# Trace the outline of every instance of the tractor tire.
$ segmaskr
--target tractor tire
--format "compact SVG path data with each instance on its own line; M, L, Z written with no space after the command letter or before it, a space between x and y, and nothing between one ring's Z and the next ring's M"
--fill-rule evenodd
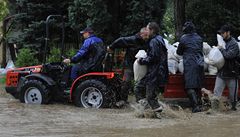
M50 90L49 89L45 84L38 80L26 80L23 85L20 89L20 98L19 98L22 103L31 104L48 104L51 98Z
M87 80L82 82L76 89L74 93L74 97L73 100L76 106L80 107L89 108L108 108L112 106L113 105L112 103L114 99L115 95L113 93L110 89L110 87L108 90L106 84L101 81L94 79L90 79L92 80Z

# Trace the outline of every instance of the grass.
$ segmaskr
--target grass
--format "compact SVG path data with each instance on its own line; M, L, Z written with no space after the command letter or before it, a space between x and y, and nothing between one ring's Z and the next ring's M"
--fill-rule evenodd
M0 84L3 85L5 84L6 80L6 76L4 75L0 75Z

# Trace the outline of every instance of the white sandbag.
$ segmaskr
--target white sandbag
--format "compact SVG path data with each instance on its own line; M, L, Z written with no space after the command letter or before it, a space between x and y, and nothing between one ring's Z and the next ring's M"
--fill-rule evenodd
M208 66L209 66L207 62L206 64L206 60L208 60L207 56L204 56L204 71L208 71Z
M238 40L240 41L240 36L238 36Z
M204 55L208 55L210 51L212 48L207 42L203 42L203 51Z
M240 42L238 42L238 45L240 51Z
M178 70L178 62L175 60L169 59L168 62L168 68L170 73L172 74L176 74L176 73Z
M15 66L12 60L9 60L7 63L7 64L4 70L0 72L2 73L0 74L6 74L8 70L15 68Z
M218 48L216 47L214 47L214 49L213 47L209 53L208 57L208 61L205 61L205 62L218 68L219 69L221 69L223 66L225 62L224 58L222 54Z
M174 53L175 58L176 56L177 61L181 61L179 60L183 59L183 57L177 54L176 50Z
M138 59L141 58L146 58L147 56L146 52L143 50L139 50L137 54L134 56L137 58L134 63L133 66L134 76L134 80L137 81L141 80L146 74L147 72L147 66L145 65L141 65L138 63Z
M218 34L217 33L217 37L218 45L223 46L224 50L225 49L225 45L226 45L225 41L224 41L222 36Z
M146 52L144 51L146 50L139 50L137 54L136 53L135 58L146 58L147 56Z
M173 44L172 45L177 48L179 44L179 42L176 42Z
M168 60L173 60L178 61L179 59L173 54L175 53L168 53Z
M183 74L184 72L184 70L183 59L181 59L178 64L178 68L179 72Z
M217 68L211 65L209 65L208 69L209 75L216 75L218 71Z
M147 71L147 66L145 65L140 65L137 60L139 59L136 59L133 65L134 76L134 80L137 81L139 81L146 75Z
M163 39L166 46L170 45L169 44L169 41L167 39Z

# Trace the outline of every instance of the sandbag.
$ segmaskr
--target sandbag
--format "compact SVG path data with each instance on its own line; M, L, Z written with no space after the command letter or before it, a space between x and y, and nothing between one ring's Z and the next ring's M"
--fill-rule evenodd
M178 70L178 62L176 60L170 59L168 61L168 68L170 73L172 74L176 74L176 73Z
M238 45L240 51L240 42L238 42Z
M207 42L203 42L203 51L204 55L208 55L210 51L212 48Z
M225 46L226 45L225 41L224 41L222 36L218 34L217 33L217 37L218 45L223 46L224 49L226 49Z
M134 69L133 67L134 75L134 79L135 81L139 81L146 75L147 71L147 66L145 65L140 65L137 60L138 59L136 59L133 65Z
M137 54L136 53L135 58L146 58L147 56L146 52L144 51L146 50L139 50Z
M175 58L176 56L177 61L179 61L183 59L183 57L177 54L176 50L174 53Z
M137 58L134 63L133 66L134 76L134 80L137 81L141 80L146 74L147 72L147 66L145 65L141 65L138 63L138 59L141 58L146 58L147 56L146 52L143 50L139 50L139 52L134 56Z
M184 72L184 70L183 59L181 59L178 64L178 68L179 72L183 74Z
M217 69L218 68L211 65L209 65L208 69L209 75L216 75L218 71Z
M215 47L211 49L208 56L208 60L206 60L204 61L210 65L214 65L213 66L217 67L218 70L222 68L225 62L224 58L222 54L218 48L216 47Z
M15 68L15 66L12 60L9 60L7 63L7 64L5 68L6 69L1 69L1 74L6 74L8 70Z

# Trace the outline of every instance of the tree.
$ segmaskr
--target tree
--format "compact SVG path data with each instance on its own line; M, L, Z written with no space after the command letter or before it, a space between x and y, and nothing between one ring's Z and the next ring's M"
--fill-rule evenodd
M239 10L240 5L240 1L236 0L217 0L219 1L211 0L197 0L191 1L193 0L187 0L186 9L186 14L188 19L192 19L196 26L198 30L197 30L204 39L205 41L209 42L210 45L216 45L216 34L218 29L224 24L228 23L232 25L233 29L232 33L234 37L237 37L240 33L240 8Z
M175 29L176 30L175 33L176 39L179 40L182 34L182 27L185 21L185 6L186 0L174 0L174 13Z
M143 0L133 0L131 1L125 1L127 6L126 11L127 12L126 17L124 21L121 25L122 26L122 30L120 33L123 35L127 35L132 34L138 32L140 28L138 27L143 27L147 25L148 22L154 21L158 23L160 25L162 25L162 21L164 13L165 13L166 5L167 1L165 0L147 0L149 1Z
M75 32L79 34L79 31L83 29L88 26L92 27L95 30L96 34L103 38L105 38L105 40L108 40L108 37L110 37L110 32L107 31L111 23L111 15L108 13L107 8L106 1L100 0L74 0L73 4L69 7L69 22L74 30L76 30Z
M13 11L16 15L14 19L15 23L14 22L14 27L12 35L9 35L9 40L10 40L19 45L19 48L23 47L27 47L33 50L37 53L39 59L41 60L43 59L42 52L44 47L45 29L45 21L48 15L52 14L67 15L68 2L64 0L57 0L59 1L53 0L49 1L43 0L17 0L13 2L12 6L13 4L15 6ZM55 43L57 40L60 44L59 32L61 29L59 28L59 24L54 20L52 20L53 23L58 25L52 25L51 32L51 38ZM13 35L17 32L19 32L17 35Z
M122 0L114 0L116 1L108 0L74 0L74 4L70 6L69 11L69 20L72 27L76 30L82 29L87 26L92 26L100 37L104 38L105 43L109 44L120 35L126 36L127 35L131 35L139 31L141 27L146 26L148 22L152 21L156 21L160 24L162 23L162 19L165 12L166 6L166 0L135 0L126 1Z

